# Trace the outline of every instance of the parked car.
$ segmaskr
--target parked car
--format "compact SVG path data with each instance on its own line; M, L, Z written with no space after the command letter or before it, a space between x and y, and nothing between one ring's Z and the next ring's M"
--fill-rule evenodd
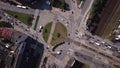
M39 32L41 32L43 28L43 26L40 26L39 28Z

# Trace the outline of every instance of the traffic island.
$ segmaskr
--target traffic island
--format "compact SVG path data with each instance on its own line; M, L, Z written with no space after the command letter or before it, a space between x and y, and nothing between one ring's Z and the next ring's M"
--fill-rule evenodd
M54 22L49 22L51 23L46 24L44 28L43 29L43 38L46 43L48 40L51 29L52 23Z
M2 10L4 11L8 14L14 17L22 22L28 26L32 26L32 21L34 16L30 14L21 13L9 10Z
M43 31L43 37L45 42L51 45L53 45L53 46L61 43L64 42L65 38L66 40L67 34L67 29L66 28L62 23L58 22L52 22L48 23L44 28ZM54 28L53 29L53 27L54 27Z
M114 65L114 68L120 68L120 65Z
M39 16L37 16L37 18L35 22L34 29L35 31L36 29L38 24Z
M59 23L56 23L55 29L52 35L53 35L51 42L51 45L54 45L58 44L62 42L66 39L67 35L67 29L66 28L62 23L58 22Z

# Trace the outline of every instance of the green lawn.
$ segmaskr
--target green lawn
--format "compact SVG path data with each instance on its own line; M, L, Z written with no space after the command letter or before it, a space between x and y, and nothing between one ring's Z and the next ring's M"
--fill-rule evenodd
M39 17L38 15L34 26L34 30L36 30L39 18Z
M120 68L120 65L114 65L114 68Z
M82 67L85 68L90 68L90 66L86 64Z
M120 58L120 55L115 56L118 58Z
M61 23L58 22L56 25L53 35L51 43L53 45L60 43L65 40L65 39L67 36L67 30L65 26Z
M46 42L48 41L46 40L48 40L51 29L52 23L54 22L51 22L49 23L44 27L43 32L43 37Z
M7 27L12 28L12 25L11 24L4 21L0 21L0 28L3 27Z
M4 10L4 11L14 17L22 22L27 25L30 26L32 25L33 15L21 13L8 10Z
M0 22L0 27L4 27L7 26L7 23L3 21Z

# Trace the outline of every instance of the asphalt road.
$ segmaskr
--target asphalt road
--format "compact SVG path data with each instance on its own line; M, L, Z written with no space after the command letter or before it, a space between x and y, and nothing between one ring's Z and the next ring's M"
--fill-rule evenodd
M1 2L0 3L0 9L9 10L17 12L29 14L33 14L34 16L35 10L33 9L25 9L19 8L13 5L8 4Z
M78 27L78 29L80 31L80 33L85 33L85 32L82 27L85 27L86 28L84 20L88 13L89 13L89 11L93 2L93 0L86 0L82 9L80 9L82 11L80 12L80 17L78 18L78 20L74 20L75 17L74 16L73 14L70 14L70 24L68 26L72 26L67 30L70 31L69 33L70 33L70 38L72 38L72 39L77 39L75 38L76 35L75 35L76 29ZM68 4L71 4L72 1L69 1ZM84 40L80 42L83 42L83 41L88 41L88 40ZM71 10L73 6L71 6ZM89 46L89 44L85 44ZM96 49L99 47L96 47ZM94 46L93 47L94 48ZM75 12L75 11L74 11ZM77 23L77 24L76 24ZM80 30L79 29L80 29ZM67 46L67 45L66 45ZM62 49L62 48L61 48ZM66 48L67 49L67 48ZM104 66L104 65L103 65ZM109 68L109 67L108 67Z
M72 56L75 56L75 54L71 54L71 56L69 56L67 55L72 52L68 51L71 49L78 48L78 45L79 47L80 43L84 43L85 45L90 46L90 44L89 43L85 43L85 42L89 42L89 41L85 39L81 39L83 40L76 38L77 35L76 32L85 33L87 32L82 28L86 28L84 20L88 14L90 9L93 2L93 0L85 0L85 2L82 8L81 9L73 8L77 6L71 1L67 0L66 1L69 5L70 3L70 8L71 10L69 14L69 19L67 19L64 17L60 15L47 11L40 11L39 15L40 17L38 23L39 21L37 28L38 30L39 26L45 26L47 23L52 21L53 20L58 20L64 24L67 28L68 32L68 34L71 34L67 36L69 37L67 38L71 38L71 41L70 39L66 39L66 43L56 49L56 51L63 50L63 53L61 55L57 56L55 61L56 63L58 62L62 64L62 62L66 62L68 61L61 58L66 57L70 58ZM24 24L20 23L19 22L19 21L14 19L13 21L18 22L16 26L16 24L13 26L17 27L17 29L26 34L27 34L40 42L44 43L46 45L44 46L45 48L49 45L45 43L42 37L42 33L40 33L36 30L35 32L33 29L29 28ZM86 55L80 52L79 55L78 59L89 63L89 62L93 62L91 63L94 64L95 68L99 68L97 67L104 68L110 68L109 65L106 65L104 64L100 61L96 60L90 55ZM31 9L25 10L27 9L21 9L11 5L2 3L1 1L0 3L0 8L1 8L14 11L19 12L30 14L34 14L34 11L36 10ZM76 17L74 13L76 12L80 12L78 14L79 16L77 20L75 19ZM101 47L94 46L91 46L91 48L96 49ZM78 50L74 49L76 50L73 50L73 52ZM8 20L11 22L12 20ZM25 29L29 29L28 31ZM89 50L91 49L85 48ZM76 42L74 41L79 40ZM96 37L95 37L96 39L98 38ZM110 59L108 58L107 58L108 60ZM5 19L7 18L6 16ZM9 6L11 7L8 7ZM106 66L108 67L105 67Z

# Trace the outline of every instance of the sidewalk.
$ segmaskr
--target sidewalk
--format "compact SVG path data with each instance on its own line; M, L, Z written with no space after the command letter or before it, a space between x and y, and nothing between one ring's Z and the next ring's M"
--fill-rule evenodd
M40 10L36 9L34 14L34 18L32 22L32 27L30 28L33 28L33 30L36 22L37 17L39 13L39 11Z
M56 23L54 20L52 26L49 36L47 43L50 44L52 39L53 33L55 29Z
M51 12L54 14L56 14L67 19L69 19L69 15L70 11L63 12L59 9L57 8L53 8L53 10Z

